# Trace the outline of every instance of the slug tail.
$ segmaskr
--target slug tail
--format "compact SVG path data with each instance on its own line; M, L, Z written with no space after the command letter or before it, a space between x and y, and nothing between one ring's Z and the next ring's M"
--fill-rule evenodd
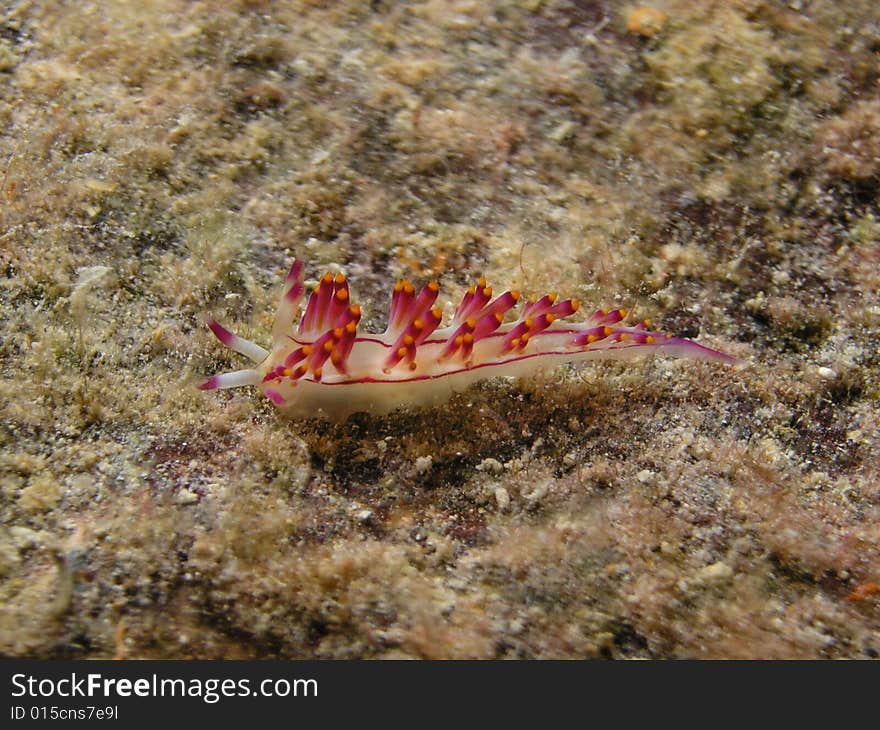
M610 359L622 359L640 355L661 354L666 356L732 364L738 362L737 358L684 338L673 337L659 332L648 330L648 321L643 321L633 326L615 326L626 317L626 310L598 310L578 330L571 344L583 352L593 352L598 357L604 357Z
M668 338L665 344L658 347L658 351L669 356L729 364L735 364L739 362L738 358L689 340L678 338Z

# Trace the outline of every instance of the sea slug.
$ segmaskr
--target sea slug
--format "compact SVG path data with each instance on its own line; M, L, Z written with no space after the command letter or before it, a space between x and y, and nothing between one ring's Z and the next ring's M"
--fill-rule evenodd
M206 323L221 343L257 363L253 368L208 377L197 386L204 390L255 385L284 412L294 416L341 420L358 411L382 415L398 407L437 404L476 381L497 376L520 376L564 362L625 358L652 353L729 363L737 361L733 357L688 340L649 330L647 321L625 326L626 310L595 310L582 322L564 321L580 309L577 300L559 300L556 293L528 299L518 314L510 314L521 298L517 291L506 291L496 298L483 277L468 288L448 325L441 328L442 312L435 304L440 289L435 281L418 290L406 279L393 286L388 325L382 334L360 333L361 308L351 302L348 282L343 274L325 273L309 294L304 313L295 326L305 292L303 262L295 260L286 278L275 319L270 351L237 336L211 318Z

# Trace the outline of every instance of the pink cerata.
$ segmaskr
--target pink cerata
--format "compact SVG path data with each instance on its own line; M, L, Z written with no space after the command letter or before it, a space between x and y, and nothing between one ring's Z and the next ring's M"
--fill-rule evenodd
M305 292L303 263L295 260L286 278L273 327L270 351L237 336L211 318L206 323L222 344L257 363L253 368L211 376L197 386L205 390L255 385L280 409L293 416L341 420L356 412L383 414L399 407L437 404L480 380L497 376L520 376L564 362L624 358L655 353L700 360L734 363L733 357L691 341L649 330L647 321L625 326L626 309L595 310L582 322L564 321L580 309L576 299L558 300L556 292L528 299L519 312L510 314L521 298L518 291L507 291L493 299L493 292L483 277L468 288L446 327L441 327L442 310L435 306L440 287L434 281L417 291L407 279L393 285L387 329L378 334L359 332L360 307L351 302L348 282L343 274L325 273L309 295L305 310L295 327Z

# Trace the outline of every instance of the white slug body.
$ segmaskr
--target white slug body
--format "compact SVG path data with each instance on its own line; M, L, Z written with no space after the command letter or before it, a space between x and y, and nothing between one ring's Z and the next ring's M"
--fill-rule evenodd
M343 275L325 274L311 293L298 326L294 326L304 294L304 266L295 260L286 279L274 326L271 352L238 337L211 319L207 324L222 343L256 362L255 368L209 377L198 386L205 390L254 384L289 416L341 419L359 411L382 415L400 407L438 404L480 380L498 376L521 376L565 362L625 358L657 352L673 356L732 363L732 357L690 341L648 330L647 322L623 326L626 310L597 310L583 322L562 322L580 308L576 300L557 301L556 293L529 300L515 319L503 320L520 299L518 292L508 291L494 299L483 278L467 290L448 327L439 328L443 313L433 306L440 291L436 283L427 284L418 294L407 280L394 285L388 328L381 334L359 334L360 307L350 304L348 284Z

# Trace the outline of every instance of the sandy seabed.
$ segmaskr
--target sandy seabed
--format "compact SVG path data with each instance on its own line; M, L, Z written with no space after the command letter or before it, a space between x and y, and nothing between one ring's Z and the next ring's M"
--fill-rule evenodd
M874 0L785 2L665 0L646 5L583 0L376 2L74 2L11 0L0 9L0 328L0 654L13 657L876 658L880 649L880 355L880 8ZM342 424L286 420L251 390L203 394L192 387L199 375L242 367L241 358L217 345L200 319L208 310L254 342L268 343L279 283L295 252L313 280L327 269L348 275L368 329L382 329L392 282L440 278L445 311L481 272L495 288L578 297L586 306L626 306L661 328L731 353L744 362L736 367L661 358L556 370L520 382L488 381L436 408L354 417Z

